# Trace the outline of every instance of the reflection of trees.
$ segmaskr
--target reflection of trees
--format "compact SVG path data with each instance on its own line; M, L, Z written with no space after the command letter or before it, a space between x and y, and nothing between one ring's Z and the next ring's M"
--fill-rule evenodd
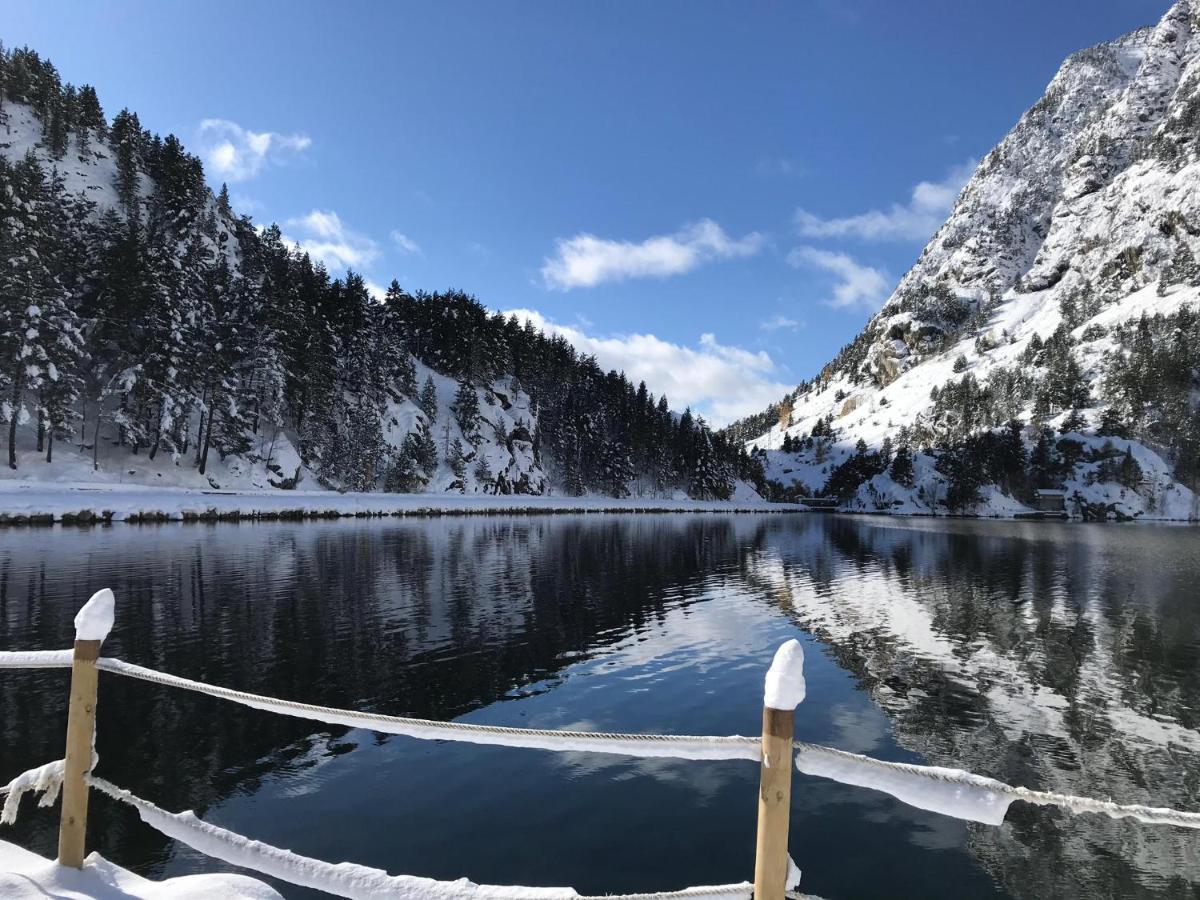
M104 652L171 673L284 698L442 719L458 716L556 672L571 655L620 640L629 630L663 618L665 605L715 570L735 567L748 538L724 518L593 516L580 517L444 518L404 522L122 527L120 533L56 531L50 544L44 532L8 532L0 552L0 647L47 648L70 646L73 613L92 590L107 584L118 596L118 622ZM261 778L280 769L311 765L312 751L336 753L336 734L314 734L310 723L233 707L212 699L104 675L101 683L98 740L102 774L171 809L203 808L234 792L254 790ZM0 780L61 755L65 729L66 673L5 673L0 678ZM129 866L162 857L165 843L123 810L97 797L88 846ZM28 809L9 838L53 856L58 816Z
M937 764L963 767L1015 783L1067 792L1194 809L1200 807L1200 608L1193 600L1197 569L1194 531L1175 529L1098 529L1014 523L902 523L832 517L773 527L763 550L745 557L745 577L771 600L785 587L793 613L802 626L818 635L892 719L899 741ZM1193 831L1145 827L1096 817L1072 817L1015 804L1003 829L972 827L972 849L1015 896L1189 896L1200 876L1200 851Z

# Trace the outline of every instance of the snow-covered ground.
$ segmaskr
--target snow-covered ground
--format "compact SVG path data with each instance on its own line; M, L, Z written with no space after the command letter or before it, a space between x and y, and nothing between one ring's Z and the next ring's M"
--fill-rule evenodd
M1137 441L1071 432L1067 436L1083 445L1086 451L1100 451L1108 445L1111 452L1124 453L1127 448L1143 471L1143 482L1133 489L1113 482L1089 482L1089 477L1099 463L1081 463L1063 483L1069 516L1080 516L1078 500L1093 506L1110 506L1124 518L1148 521L1200 521L1200 495L1173 479L1171 466L1159 454ZM859 486L857 493L838 509L848 512L865 512L900 515L946 515L947 477L937 470L935 457L922 452L913 452L913 486L900 485L885 471ZM811 492L819 495L832 471L855 452L850 442L843 438L825 448L819 464L811 450L789 454L781 450L767 450L764 462L767 477L787 486L802 484ZM981 488L981 501L964 512L974 516L1008 518L1034 513L1033 509L990 483Z
M722 502L673 499L543 496L528 495L343 493L328 491L290 491L266 490L220 491L187 488L79 482L48 484L0 480L0 524L53 520L70 522L113 521L172 521L198 519L233 519L452 514L533 514L567 512L795 512L803 507L767 503L755 495Z
M80 871L65 867L13 844L0 840L0 895L7 900L74 900L79 897L97 900L238 900L280 900L281 895L263 882L246 876L230 874L207 874L176 877L159 882L151 881L113 864L96 853L89 855Z

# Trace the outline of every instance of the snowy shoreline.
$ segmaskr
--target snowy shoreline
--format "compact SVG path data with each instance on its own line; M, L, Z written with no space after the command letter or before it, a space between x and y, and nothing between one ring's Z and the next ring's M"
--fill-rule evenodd
M1040 521L1036 515L1003 511L952 515L902 510L839 509L835 511L815 511L802 505L751 501L701 501L655 498L628 498L503 495L340 493L329 491L231 491L93 483L44 484L0 481L0 526L98 525L122 522L133 524L176 522L295 521L352 518L388 518L487 515L520 516L578 514L816 514L918 518L955 518ZM1142 516L1131 522L1196 524L1194 519ZM1046 517L1047 521L1081 522L1079 518Z
M345 493L326 491L229 491L91 483L49 485L23 482L0 482L0 525L91 524L169 522L191 522L442 516L447 515L536 515L594 513L789 513L808 512L803 506L755 501L703 501L643 498L568 497L524 495L500 495Z

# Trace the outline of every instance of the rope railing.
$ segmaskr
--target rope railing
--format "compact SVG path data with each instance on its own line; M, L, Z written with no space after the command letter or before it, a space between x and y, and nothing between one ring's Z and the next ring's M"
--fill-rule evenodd
M322 890L348 897L405 897L435 900L554 900L580 897L572 888L504 888L389 874L348 863L329 864L256 842L199 820L191 812L169 813L94 775L95 672L99 671L202 694L260 710L331 725L365 729L412 738L563 752L588 752L695 761L743 760L760 762L759 830L755 883L697 888L622 898L725 898L740 896L779 900L791 894L799 875L786 854L791 765L772 765L779 755L794 751L796 768L802 773L883 792L911 806L990 825L1000 825L1013 800L1057 807L1073 814L1094 813L1156 825L1200 828L1200 813L1088 798L1018 787L958 769L886 761L793 739L795 707L804 699L803 654L799 643L791 640L781 647L766 677L763 736L705 736L567 731L438 721L335 708L270 697L189 679L100 655L100 645L112 624L114 600L110 591L100 591L76 616L77 638L74 651L0 651L0 669L73 668L66 758L17 776L0 794L7 795L0 821L11 822L22 794L31 790L43 791L42 805L49 805L63 787L63 816L60 828L60 863L81 865L88 786L135 807L144 822L208 855L307 887L319 869ZM338 894L347 885L360 892ZM249 849L261 850L265 863Z
M211 696L260 710L332 725L359 728L425 740L446 740L473 744L567 752L596 752L647 758L672 758L684 760L760 760L761 739L743 735L711 736L592 732L523 728L421 719L321 706L260 695L196 681L103 656L96 663L101 671ZM1002 799L993 804L1000 820L1012 800L1057 807L1076 813L1091 812L1153 824L1200 828L1200 813L1108 801L1016 786L956 769L886 761L808 742L794 741L797 769L805 774L883 791L912 806L942 812L939 796L919 787L925 781L951 789L990 792ZM70 667L71 651L0 651L0 668L40 669ZM987 809L971 806L961 817L996 825Z

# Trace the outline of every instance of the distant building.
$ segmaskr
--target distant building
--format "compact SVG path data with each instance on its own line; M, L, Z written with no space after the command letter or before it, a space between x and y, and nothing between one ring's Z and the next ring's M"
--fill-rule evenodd
M1056 513L1065 513L1066 491L1059 489L1039 488L1034 490L1034 508L1041 512Z

